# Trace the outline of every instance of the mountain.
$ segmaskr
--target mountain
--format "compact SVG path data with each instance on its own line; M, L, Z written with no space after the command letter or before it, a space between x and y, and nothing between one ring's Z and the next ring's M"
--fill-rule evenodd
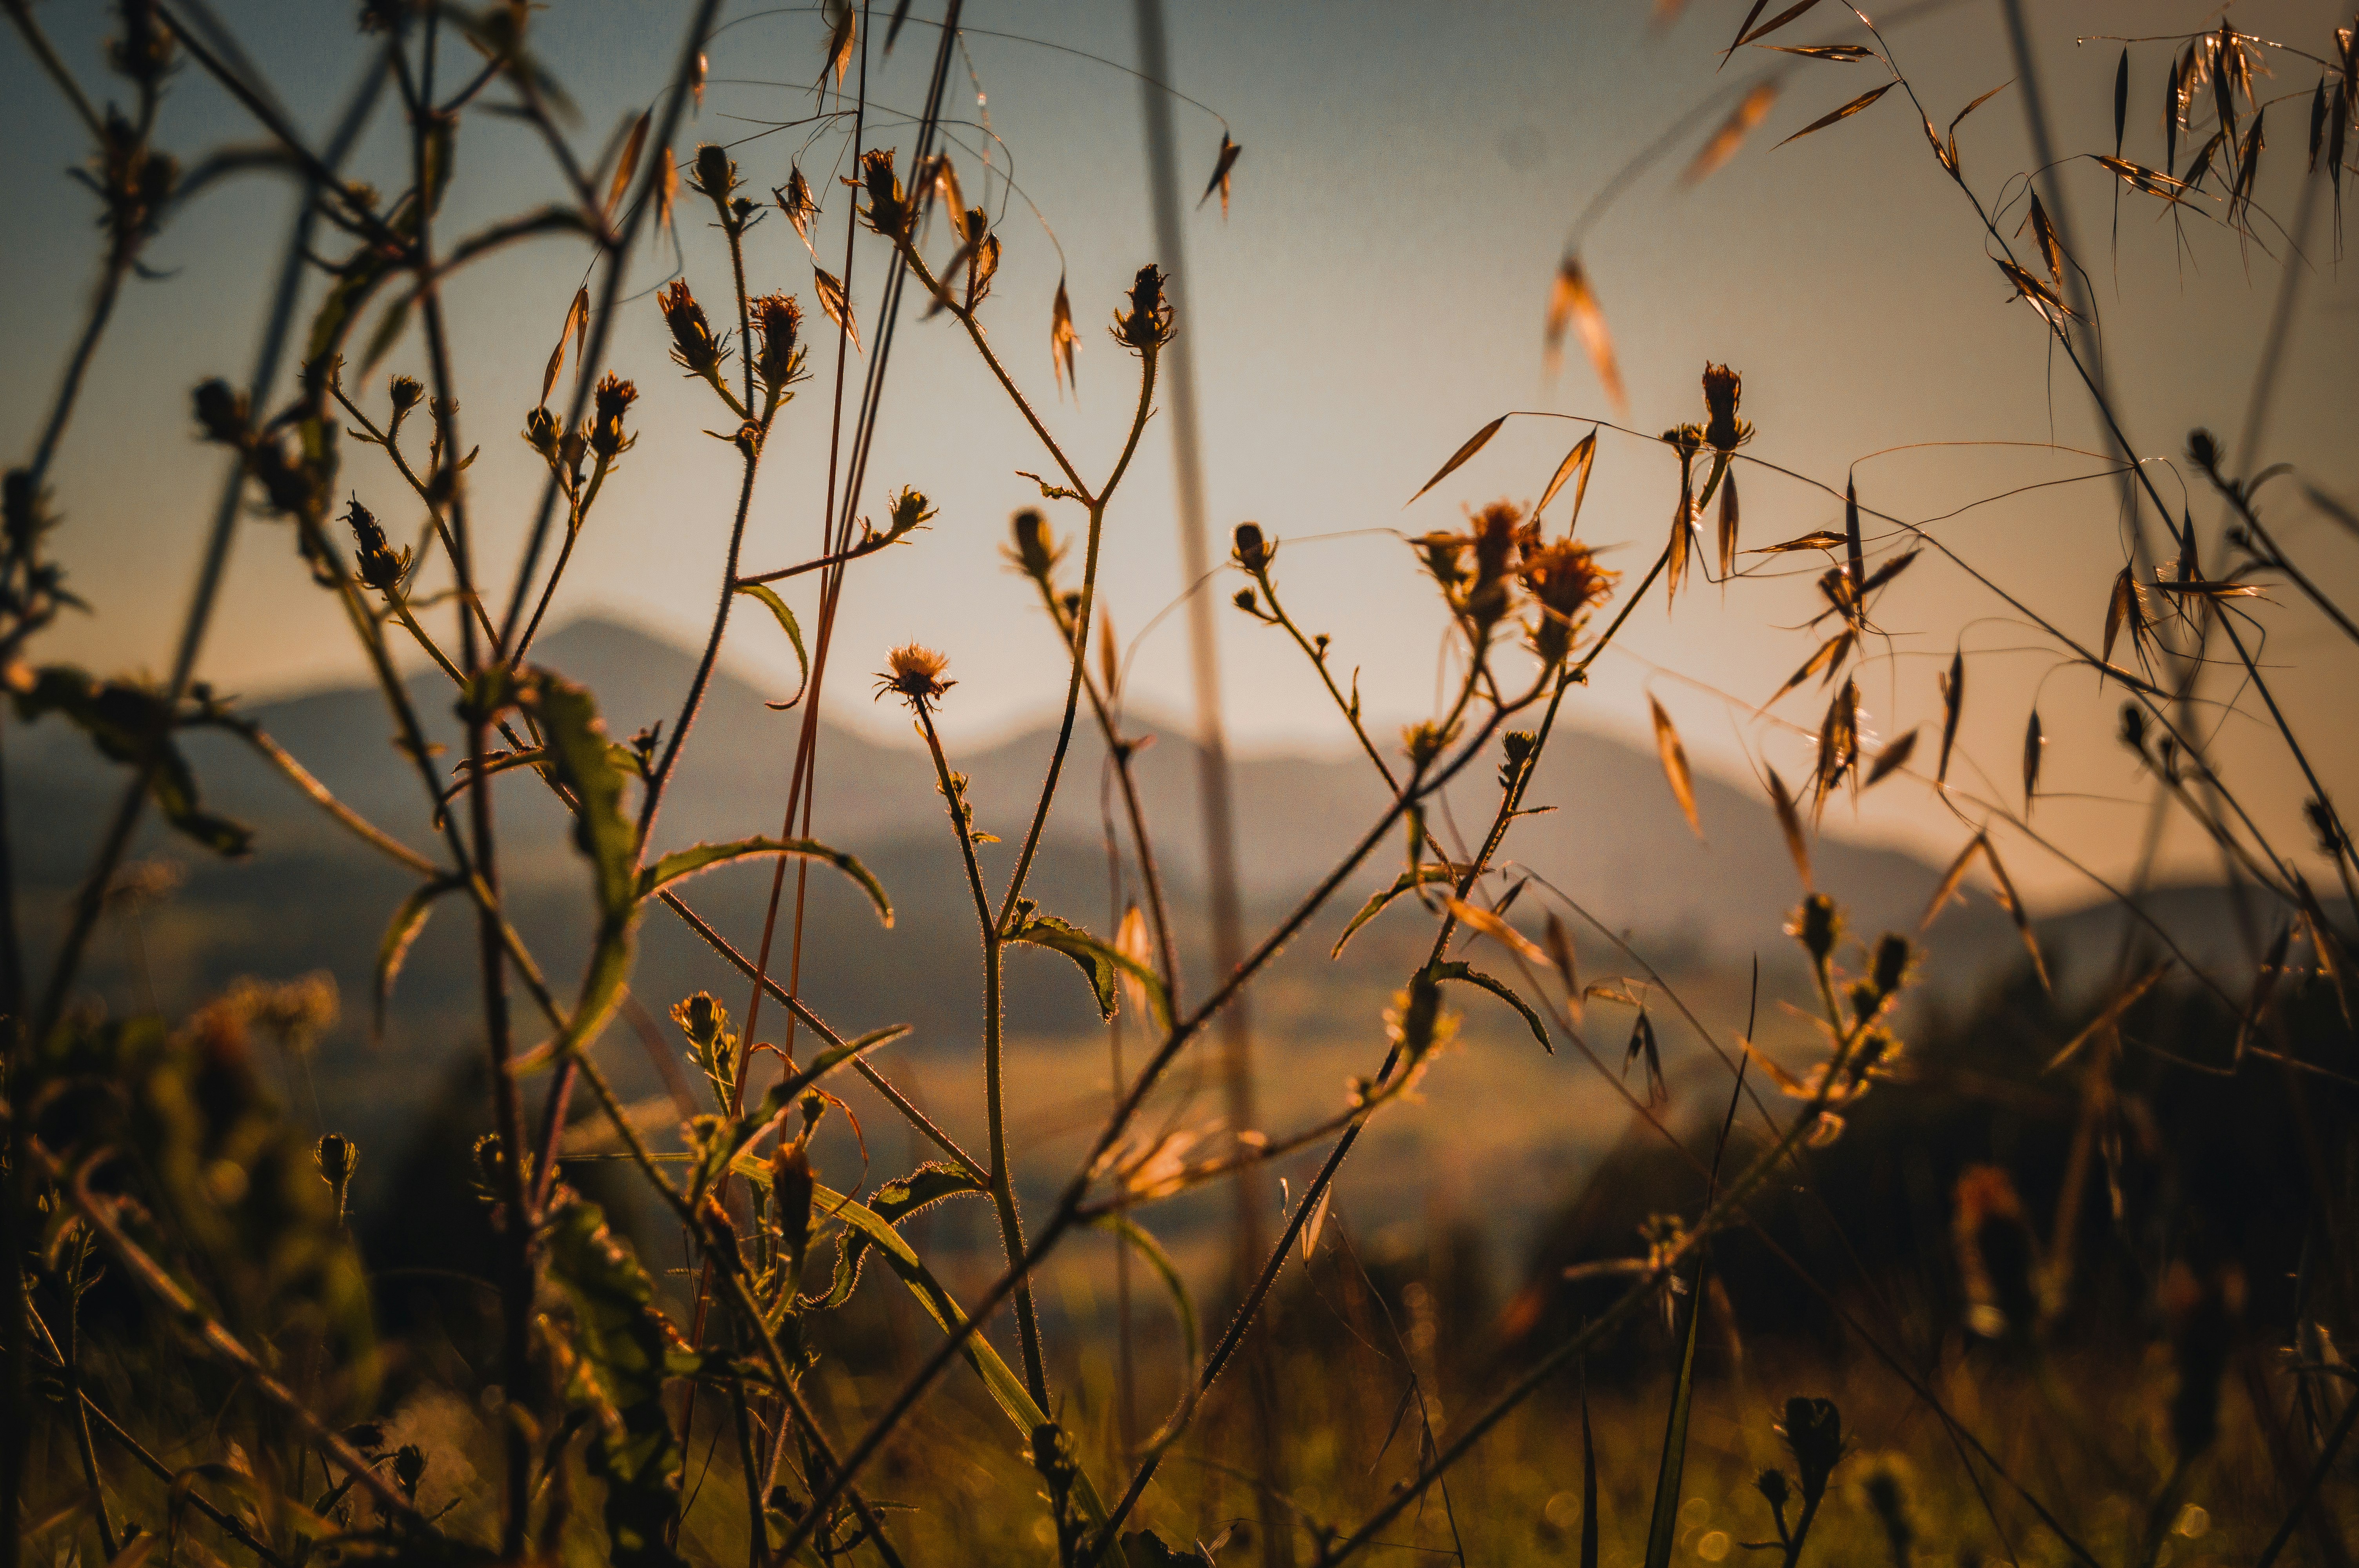
M472 915L445 899L408 959L381 1048L366 1044L374 963L388 918L417 881L349 834L233 736L196 730L183 740L209 807L256 827L253 855L225 863L150 821L135 848L149 894L119 899L93 940L83 989L104 1006L183 1011L237 975L332 974L344 1001L344 1024L307 1058L284 1064L287 1092L329 1123L364 1133L393 1131L481 1049ZM1694 788L1706 839L1687 828L1653 757L1610 738L1567 728L1551 745L1526 802L1552 810L1519 821L1506 848L1514 871L1546 878L1691 991L1714 1027L1742 1028L1744 959L1762 955L1765 1000L1808 998L1781 924L1799 894L1781 834L1758 793L1700 775ZM972 1076L982 1001L973 903L925 752L823 722L814 833L862 858L893 894L897 920L886 931L842 877L812 869L799 972L804 994L847 1034L897 1022L915 1026L892 1059L931 1081ZM1279 958L1254 994L1268 1123L1326 1112L1348 1074L1371 1070L1383 1044L1376 1011L1423 953L1428 924L1406 903L1370 925L1338 964L1327 953L1349 914L1397 873L1397 839L1384 845ZM21 924L38 975L125 775L60 719L6 727L5 779ZM1337 755L1244 758L1235 766L1236 816L1249 931L1267 928L1379 817L1386 795L1364 758ZM758 689L724 671L715 677L658 824L659 849L776 831L799 715L767 710ZM353 810L430 856L438 848L416 771L391 744L392 724L375 692L336 688L243 708ZM1022 949L1010 956L1007 1018L1032 1116L1018 1131L1043 1161L1103 1105L1106 1080L1094 1006L1067 959ZM574 986L592 935L586 871L556 801L527 773L510 773L495 789L503 899L561 996ZM1538 1138L1560 1157L1600 1130L1604 1101L1582 1079L1583 1112L1564 1100L1564 1057L1543 1058L1506 1009L1479 998L1466 1006L1470 1044L1502 1050L1490 1105L1415 1136L1526 1147ZM689 652L614 622L585 620L544 638L535 661L592 687L615 737L670 718L693 670ZM1083 716L1029 890L1045 909L1103 933L1113 925L1101 806L1105 752ZM650 1016L700 987L741 1011L748 987L676 921L658 912L645 920L634 990L647 1010L601 1048L629 1095L662 1092L648 1054L674 1051ZM1136 755L1140 785L1196 997L1207 986L1193 748L1169 732ZM1845 903L1856 932L1913 928L1940 873L1908 855L1827 835L1813 846L1817 882ZM951 760L968 774L979 827L1005 840L979 849L989 886L1004 887L1055 736L1042 727ZM721 869L683 889L706 919L749 952L760 943L774 871L766 861ZM1980 902L1942 920L1930 972L1962 986L2018 957L2006 917ZM1496 798L1490 759L1467 769L1432 820L1446 842L1487 822ZM429 670L408 687L433 739L454 750L461 740L448 684ZM2180 934L2223 933L2216 894L2190 893L2165 913ZM1585 979L1625 968L1598 927L1572 919ZM772 965L788 974L796 878L789 872ZM2119 914L2082 917L2092 951L2110 951ZM1673 1077L1702 1051L1664 1023ZM769 1009L758 1034L777 1040L782 1021ZM540 1038L518 998L519 1035ZM1518 908L1543 907L1537 885Z

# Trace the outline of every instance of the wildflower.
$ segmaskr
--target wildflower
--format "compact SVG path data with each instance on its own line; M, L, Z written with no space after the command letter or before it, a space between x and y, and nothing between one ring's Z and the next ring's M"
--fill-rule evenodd
M1588 546L1571 537L1523 553L1520 572L1522 582L1542 611L1542 622L1533 632L1534 643L1544 664L1552 665L1564 658L1589 608L1608 594L1618 574L1599 566Z
M752 307L754 321L763 339L756 367L771 397L781 396L799 368L801 357L797 342L802 314L798 299L780 291L756 298Z
M1841 939L1843 923L1841 911L1831 897L1822 893L1813 893L1807 898L1786 927L1787 933L1799 938L1816 961L1824 964Z
M350 1184L359 1159L357 1146L341 1134L332 1132L322 1135L314 1148L315 1164L322 1179L331 1189L340 1220L345 1213Z
M864 214L875 232L890 239L898 239L907 228L911 215L910 207L894 168L895 151L889 148L870 149L862 156L860 180L845 182L865 189L869 203Z
M1466 543L1473 557L1473 579L1458 608L1480 628L1485 631L1506 614L1512 590L1511 571L1523 539L1523 512L1512 503L1502 500L1487 506L1473 518Z
M1404 727L1403 733L1404 747L1412 763L1420 770L1430 763L1458 737L1459 726L1453 724L1446 728L1429 720Z
M249 415L245 397L233 391L225 381L215 377L198 385L193 395L194 414L208 440L233 447L245 445Z
M905 486L893 499L890 505L888 537L897 537L909 533L939 514L929 505L927 497L913 487Z
M406 546L397 553L390 547L383 527L354 495L344 519L352 527L356 538L361 580L376 590L389 595L397 589L408 566L411 553Z
M725 211L727 199L738 185L736 166L722 146L709 143L699 146L692 168L691 183L693 188L712 200Z
M1274 556L1276 546L1266 540L1258 524L1248 521L1239 524L1234 530L1233 558L1247 571L1259 574L1266 570Z
M892 691L908 701L914 711L923 713L955 683L940 679L948 664L947 656L912 642L892 650L888 656L888 670L878 674L878 695Z
M393 423L396 427L424 398L424 388L419 379L408 375L397 374L390 379L389 391Z
M520 433L526 443L552 465L559 462L561 429L556 416L545 405L532 410L527 416L526 426Z
M1026 576L1046 585L1065 552L1040 510L1028 507L1017 511L1011 523L1016 546L1007 557Z
M1794 1455L1799 1473L1800 1490L1807 1507L1823 1495L1831 1474L1843 1454L1840 1412L1832 1400L1795 1396L1787 1400L1783 1422L1776 1430Z
M1164 296L1165 276L1152 262L1139 269L1128 296L1130 305L1127 311L1117 310L1111 331L1116 341L1143 352L1158 349L1176 336L1171 308Z
M595 409L589 444L602 460L610 462L635 443L635 438L624 431L623 419L638 395L635 384L609 372L597 384L594 395Z
M1703 441L1723 455L1750 440L1753 427L1736 416L1742 394L1742 377L1725 365L1707 364L1702 376L1703 395L1710 418L1702 433Z
M716 377L723 352L701 306L695 301L685 279L673 280L658 296L659 306L674 341L673 359L691 373L710 379Z

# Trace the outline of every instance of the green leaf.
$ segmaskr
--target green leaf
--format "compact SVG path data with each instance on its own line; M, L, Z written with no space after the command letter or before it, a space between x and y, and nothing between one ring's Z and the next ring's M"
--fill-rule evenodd
M888 1225L897 1225L920 1209L958 1195L985 1195L988 1187L967 1171L943 1162L923 1163L909 1174L883 1184L870 1206L870 1211ZM822 1310L841 1306L855 1290L864 1260L876 1245L870 1232L847 1222L840 1236L832 1281L826 1295L810 1304ZM738 1169L745 1171L746 1162L740 1160ZM760 1167L760 1174L766 1176L766 1167Z
M1374 894L1345 927L1331 953L1331 958L1339 957L1344 947L1360 928L1378 914L1396 899L1418 886L1433 882L1454 881L1456 874L1451 867L1438 864L1422 864L1414 871L1404 871L1391 887Z
M568 1397L611 1415L590 1447L589 1468L605 1483L604 1515L610 1539L609 1561L619 1568L679 1568L684 1560L667 1544L676 1529L681 1508L679 1477L685 1454L669 1422L662 1395L665 1380L696 1365L670 1322L653 1307L654 1283L627 1244L611 1233L598 1206L576 1200L560 1211L546 1230L549 1277L564 1291L571 1305L577 1358Z
M1446 961L1434 966L1433 973L1437 979L1457 980L1473 985L1506 1000L1519 1012L1544 1050L1552 1054L1553 1049L1546 1025L1540 1015L1514 990L1497 979L1475 970L1463 961Z
M1644 1559L1645 1568L1669 1568L1677 1535L1685 1450L1694 1390L1694 1373L1699 1334L1706 1296L1708 1261L1700 1262L1691 1292L1686 1332L1666 1431L1647 1544Z
M1103 1019L1112 1019L1117 1006L1119 977L1126 974L1143 988L1158 1027L1168 1031L1173 1026L1169 1000L1160 979L1149 967L1120 952L1075 925L1052 915L1028 914L1008 935L1006 940L1049 948L1071 957L1088 977Z
M754 597L767 606L786 633L797 655L801 680L794 696L783 701L765 703L769 708L781 710L790 708L799 703L809 686L810 664L799 625L790 608L776 591L764 583L742 582L736 585L736 591Z
M516 701L538 720L545 741L546 761L555 778L575 798L575 843L592 860L602 914L610 921L627 919L637 905L639 890L635 871L637 847L634 827L624 810L625 773L614 762L593 695L549 671L535 668L516 686Z
M1092 1221L1094 1227L1115 1234L1143 1258L1162 1281L1171 1297L1180 1326L1188 1376L1192 1380L1199 1363L1200 1339L1197 1317L1185 1281L1173 1260L1157 1239L1126 1214L1117 1211Z
M103 754L111 760L147 770L148 791L170 827L226 858L241 857L251 849L253 830L228 818L203 810L194 773L170 736L175 717L162 694L126 680L100 681L77 666L60 665L40 668L14 695L19 718L29 723L52 711L61 714L88 735Z
M381 1043L386 1015L393 986L412 944L428 918L434 900L466 884L457 877L444 877L424 883L408 894L398 907L380 941L375 972L373 1037Z
M813 1190L814 1210L835 1217L866 1235L886 1264L897 1274L926 1311L946 1332L963 1325L967 1315L889 1223L871 1209L821 1185ZM1023 1382L981 1333L967 1336L961 1353L1016 1428L1022 1441L1028 1444L1033 1432L1049 1420L1032 1400ZM1103 1530L1107 1514L1103 1503L1085 1472L1076 1478L1073 1495L1095 1531ZM1101 1563L1126 1564L1121 1545L1110 1542Z
M664 856L639 872L638 897L643 900L668 884L734 860L765 855L784 855L826 860L857 882L869 897L885 926L891 927L895 922L890 902L880 883L857 858L810 838L782 840L761 836L730 842L700 844Z
M804 1068L773 1087L753 1110L727 1128L717 1125L710 1159L702 1162L691 1190L700 1197L708 1180L742 1155L743 1151L775 1119L790 1108L805 1090L842 1065L912 1032L908 1024L897 1024L880 1029L832 1047L815 1055Z

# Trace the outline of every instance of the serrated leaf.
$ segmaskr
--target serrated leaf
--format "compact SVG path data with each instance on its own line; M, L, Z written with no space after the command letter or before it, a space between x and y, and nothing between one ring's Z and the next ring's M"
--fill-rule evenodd
M1887 82L1859 96L1784 139L1778 146L1787 145L1792 141L1834 124L1864 110L1877 101L1897 83Z
M1070 923L1053 915L1037 914L1027 917L1008 932L1006 940L1044 947L1071 957L1089 979L1103 1018L1111 1020L1118 1005L1120 980L1125 977L1145 991L1156 1026L1168 1031L1173 1026L1168 997L1159 977L1150 968Z
M610 1538L606 1560L620 1568L681 1568L685 1562L669 1544L681 1509L679 1476L686 1458L663 1400L664 1382L691 1353L672 1325L654 1305L654 1283L625 1241L613 1235L599 1206L577 1199L564 1206L544 1230L549 1279L563 1292L571 1308L574 1381L569 1395L603 1411L605 1418L591 1444L588 1468L604 1483L604 1519Z
M1658 701L1650 697L1649 700L1654 736L1661 765L1671 790L1690 828L1699 838L1702 838L1689 766L1682 743L1669 717Z
M1434 964L1431 972L1436 980L1454 980L1473 985L1487 991L1507 1002L1521 1015L1537 1041L1552 1055L1553 1050L1546 1025L1538 1013L1507 985L1493 977L1473 969L1464 962L1452 960Z
M1500 429L1507 416L1503 415L1490 421L1464 442L1456 451L1410 499L1410 504L1435 487L1445 478L1478 453Z
M768 608L788 636L798 658L800 682L795 694L784 701L766 702L765 706L775 710L789 709L799 702L809 686L810 664L799 625L791 609L777 593L763 583L740 582L735 590L754 597Z
M753 857L781 856L823 860L836 867L863 889L875 909L882 925L891 928L895 916L883 886L856 857L810 838L782 839L754 836L741 840L699 844L665 855L639 871L639 897L643 900L670 884L727 862Z
M1732 159L1748 135L1767 115L1778 95L1779 86L1775 78L1767 78L1755 83L1688 167L1681 178L1683 185L1694 185L1710 177Z

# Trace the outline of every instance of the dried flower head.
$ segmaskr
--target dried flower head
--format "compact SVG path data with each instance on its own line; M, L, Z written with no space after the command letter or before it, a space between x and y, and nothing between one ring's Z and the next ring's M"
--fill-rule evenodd
M390 548L386 533L371 513L353 495L344 518L355 535L360 580L380 592L390 595L397 587L409 564L411 552L406 546L397 552Z
M895 151L889 148L871 149L862 156L859 180L845 182L864 190L869 203L862 214L875 232L890 239L898 239L908 226L912 211L894 168Z
M601 459L610 462L635 443L635 438L625 434L623 420L638 395L635 384L609 371L597 384L590 445Z
M752 302L753 319L763 340L756 365L758 374L773 397L783 395L800 368L802 354L797 343L803 312L796 297L782 292L774 292Z
M552 465L559 463L561 428L555 414L545 406L535 408L528 413L526 424L520 434L526 443Z
M1750 440L1754 428L1736 415L1742 394L1742 377L1727 366L1707 364L1702 376L1703 395L1710 417L1701 438L1717 451L1726 453Z
M1571 537L1523 552L1520 573L1523 585L1541 610L1541 623L1532 631L1534 644L1544 664L1553 665L1565 657L1589 609L1608 595L1618 574L1601 567L1587 546Z
M673 359L691 373L712 379L717 375L725 350L715 338L706 316L683 278L669 284L658 295L659 307L674 340Z
M412 411L424 397L424 387L417 378L404 374L397 374L391 378L388 390L393 419L396 426Z
M940 678L949 664L946 655L912 642L894 649L888 655L888 670L878 673L878 697L891 691L907 700L915 711L924 712L955 683Z
M1116 311L1111 331L1117 341L1142 352L1158 349L1175 336L1172 309L1164 294L1166 277L1153 263L1140 267L1128 296L1128 309Z

